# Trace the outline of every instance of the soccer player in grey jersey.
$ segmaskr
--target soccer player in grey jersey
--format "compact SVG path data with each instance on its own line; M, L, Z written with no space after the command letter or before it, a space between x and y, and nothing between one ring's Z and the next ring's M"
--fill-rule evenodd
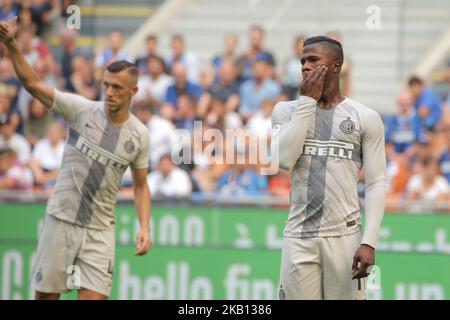
M378 233L384 212L386 167L384 137L384 127L380 117L375 111L347 97L341 95L339 85L339 75L343 61L342 44L327 37L319 36L305 40L301 59L303 79L298 100L277 103L272 114L273 150L279 150L279 166L291 171L290 211L284 232L280 278L280 299L353 299L364 296L364 278L368 276L368 268L375 263L375 251ZM360 215L357 187L359 173L363 166L365 174L365 231L361 236Z
M111 291L115 249L114 227L115 223L114 210L121 179L124 172L129 165L132 169L135 203L140 224L140 230L137 236L136 255L145 255L151 244L149 220L150 220L150 192L146 179L149 160L149 140L147 128L128 111L131 100L138 90L137 85L138 71L134 65L125 61L118 61L110 64L104 74L103 83L105 98L104 102L91 101L80 96L61 92L45 85L19 51L15 39L17 24L17 18L12 22L1 22L0 27L0 40L7 48L17 75L28 92L42 102L46 107L63 116L69 125L69 136L65 147L62 165L55 189L48 202L45 221L39 239L38 250L32 273L32 285L35 290L35 299L58 299L61 293L78 288L78 299L106 299Z

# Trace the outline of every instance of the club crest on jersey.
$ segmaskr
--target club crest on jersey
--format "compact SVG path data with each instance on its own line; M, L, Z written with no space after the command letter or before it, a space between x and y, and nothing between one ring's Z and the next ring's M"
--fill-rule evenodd
M124 145L124 149L127 153L131 154L135 149L135 145L133 141L132 142L131 138L125 142Z
M348 117L347 119L342 121L339 126L340 130L344 133L349 134L353 133L355 130L355 123Z

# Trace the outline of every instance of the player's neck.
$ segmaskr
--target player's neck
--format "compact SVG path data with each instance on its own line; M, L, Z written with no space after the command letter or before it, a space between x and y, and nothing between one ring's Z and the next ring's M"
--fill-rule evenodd
M318 104L320 108L325 109L331 109L335 107L345 99L345 97L341 95L339 85L338 83L336 86L331 85L326 87L324 90L322 97L319 99Z
M124 108L116 111L105 110L106 115L108 119L112 124L116 126L120 126L124 124L129 118L130 117L130 113L128 109Z

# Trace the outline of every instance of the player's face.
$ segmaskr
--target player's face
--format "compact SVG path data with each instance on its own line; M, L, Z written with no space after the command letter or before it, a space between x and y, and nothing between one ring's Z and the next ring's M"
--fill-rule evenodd
M112 73L108 71L105 71L103 82L104 93L105 97L105 105L110 111L115 112L119 111L125 108L128 109L132 97L136 94L138 89L136 85L136 80L125 70L116 73Z
M340 71L336 66L335 62L331 57L329 52L325 47L318 44L311 44L303 47L302 54L300 58L300 61L302 65L302 72L303 78L307 77L310 72L314 69L322 65L326 65L330 71Z

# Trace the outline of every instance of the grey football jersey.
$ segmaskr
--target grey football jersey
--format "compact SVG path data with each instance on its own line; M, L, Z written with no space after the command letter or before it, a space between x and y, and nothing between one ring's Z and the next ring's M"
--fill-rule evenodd
M305 140L297 154L298 158L291 170L290 211L284 233L286 237L339 236L354 233L360 229L360 207L357 186L359 174L364 160L363 151L367 152L366 156L378 160L370 163L371 172L377 172L374 176L383 176L385 168L384 157L384 128L378 113L349 98L345 98L341 103L334 108L326 110L310 104L305 109L303 118L295 120L302 121L306 119L304 123L299 123L299 129L303 126L306 130ZM272 114L272 126L282 131L286 128L299 104L298 100L278 103ZM292 152L292 150L280 150L279 152Z
M115 223L114 210L122 176L128 166L135 168L147 168L149 161L149 136L147 127L131 114L128 120L121 126L115 126L108 120L104 110L104 101L92 101L80 96L55 90L54 99L52 110L64 117L69 125L69 130L60 171L54 191L47 204L47 213L63 220L83 226L95 229L104 229L111 228Z

